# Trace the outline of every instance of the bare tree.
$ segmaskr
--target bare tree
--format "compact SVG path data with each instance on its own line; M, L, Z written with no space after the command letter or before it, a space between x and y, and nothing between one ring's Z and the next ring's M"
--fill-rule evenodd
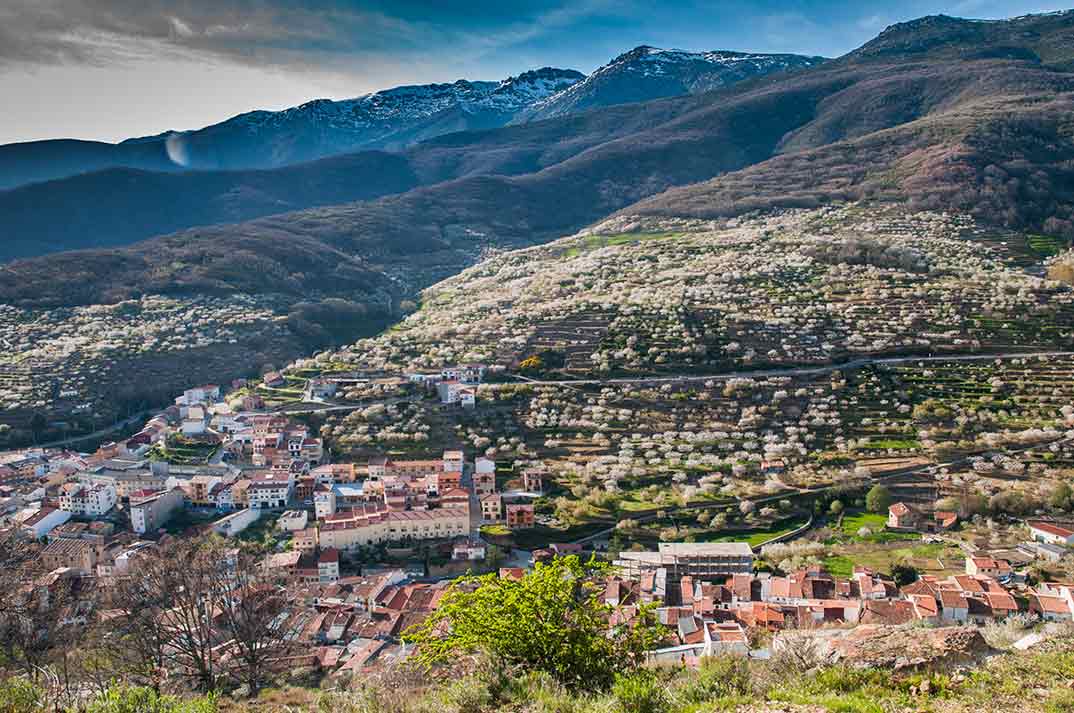
M126 577L117 587L121 623L119 634L130 649L122 657L130 663L143 656L142 664L135 664L138 674L152 682L171 672L192 682L196 688L208 691L215 690L218 676L216 644L221 643L214 623L221 579L219 572L228 568L228 554L221 545L209 540L182 540L137 559Z
M218 604L220 628L227 640L227 672L235 680L248 688L250 695L254 695L286 657L295 651L299 614L294 602L295 598L286 581L269 575L262 566L251 557L242 555L233 570L220 573L224 578L216 589L223 594Z

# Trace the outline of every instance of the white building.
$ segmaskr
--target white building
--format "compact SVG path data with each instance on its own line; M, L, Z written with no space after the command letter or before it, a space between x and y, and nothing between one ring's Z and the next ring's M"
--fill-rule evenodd
M249 507L255 509L273 509L286 507L290 500L294 486L293 476L289 473L273 472L259 475L252 480L248 489Z
M1038 521L1031 521L1027 523L1033 540L1049 544L1064 546L1074 546L1074 530L1057 524Z
M21 526L31 538L37 540L47 536L52 529L68 521L72 517L71 512L49 507L42 507L22 521Z
M331 584L337 582L340 577L340 556L338 550L329 548L321 551L317 558L318 580L319 584Z
M132 495L132 501L129 509L132 529L136 534L144 534L148 532L154 532L167 523L176 512L183 507L184 493L180 488L162 491L148 497L135 499Z
M283 513L280 517L277 523L278 527L284 531L293 532L305 529L308 523L308 512L305 510L290 510Z
M727 654L746 656L750 653L748 639L744 630L739 622L719 622L708 620L704 622L704 636L705 646L702 655L715 656Z
M225 516L212 524L213 531L222 536L229 537L237 535L259 519L260 511L252 508L247 508Z
M327 517L333 515L337 512L337 497L333 487L325 486L319 486L314 493L314 498L315 517L319 520L323 520Z
M117 504L117 493L115 487L110 485L88 485L76 482L64 484L59 500L61 509L76 515L91 518L96 518L105 515Z

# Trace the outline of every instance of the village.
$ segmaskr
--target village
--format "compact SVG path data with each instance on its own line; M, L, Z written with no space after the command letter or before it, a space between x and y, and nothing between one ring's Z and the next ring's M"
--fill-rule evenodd
M837 630L846 635L875 626L985 626L1016 621L1028 637L1035 622L1074 622L1074 581L1042 579L1039 573L1067 558L1074 544L1074 524L1048 515L1005 521L1006 546L996 547L958 535L964 526L959 512L938 507L937 491L889 480L870 491L868 513L843 513L842 501L791 530L721 541L660 541L653 547L616 545L615 538L631 524L562 541L540 540L537 501L555 487L556 472L532 459L506 463L459 447L421 459L374 455L357 462L335 460L319 434L284 410L269 408L259 391L297 387L289 375L268 371L255 385L240 379L227 391L216 384L189 389L132 435L85 454L60 448L29 448L0 455L0 507L8 536L39 544L36 587L77 580L79 591L107 591L137 571L146 556L184 538L215 537L225 542L224 553L252 552L263 570L294 588L290 606L300 650L287 660L328 676L381 670L408 658L404 633L433 613L457 576L481 571L516 579L556 557L596 557L612 565L599 581L612 628L653 607L665 634L649 655L653 662L690 663L712 655L770 656L792 631ZM866 524L846 542L870 542L879 536L946 547L939 573L900 562L884 568L854 563L854 554L811 560L810 529L820 521ZM407 376L443 408L469 411L488 369L481 364ZM301 399L322 409L331 408L338 384L328 377L313 376L301 381ZM783 464L772 460L762 468L779 471Z

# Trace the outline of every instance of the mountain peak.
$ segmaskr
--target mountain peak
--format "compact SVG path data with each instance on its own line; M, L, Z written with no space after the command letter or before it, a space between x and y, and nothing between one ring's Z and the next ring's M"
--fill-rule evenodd
M889 26L875 38L841 59L848 62L887 61L915 58L943 60L966 59L1001 59L1030 61L1068 69L1074 62L1074 45L1068 41L1074 26L1074 11L1066 10L1052 13L1027 15L1004 20L967 19L945 15L931 15Z
M572 86L539 102L523 115L522 121L533 121L616 104L630 103L712 90L754 77L770 73L804 68L822 62L825 58L794 55L777 55L746 53L723 50L696 52L679 49L664 49L649 45L639 45L615 58Z

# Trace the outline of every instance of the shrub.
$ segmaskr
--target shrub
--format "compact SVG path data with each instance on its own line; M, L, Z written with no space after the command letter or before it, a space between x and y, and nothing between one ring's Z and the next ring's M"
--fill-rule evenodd
M1051 696L1048 701L1044 710L1048 713L1074 713L1074 690L1067 689L1061 690Z
M201 698L182 700L173 696L164 696L149 688L124 686L112 688L91 702L85 709L85 713L216 713L217 707L214 698Z
M641 669L629 674L620 674L616 676L611 692L617 704L617 709L623 713L662 713L668 707L668 694L665 686L656 673L646 669Z
M445 595L433 615L404 633L403 640L418 647L413 660L424 667L457 659L460 654L483 652L521 671L542 671L571 688L606 689L617 674L636 669L644 660L646 651L653 648L663 633L650 607L644 607L633 621L608 632L607 619L614 609L603 602L603 587L595 580L608 569L594 561L584 564L574 555L538 565L520 580L498 578L495 574L460 579Z
M866 506L869 511L875 513L886 513L892 502L892 496L889 490L884 485L877 484L870 489L866 496Z
M42 690L27 680L13 676L0 682L0 709L6 713L35 713L46 708L45 696Z
M736 656L702 657L700 667L696 674L688 678L675 692L677 697L687 704L702 704L719 698L748 695L752 689L748 659Z

